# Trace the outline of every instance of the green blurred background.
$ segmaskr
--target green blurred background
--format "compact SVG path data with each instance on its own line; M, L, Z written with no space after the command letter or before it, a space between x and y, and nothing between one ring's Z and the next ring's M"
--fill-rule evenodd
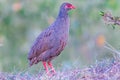
M69 69L75 67L75 68L80 67L80 68L85 67L91 65L97 61L108 58L112 58L111 52L103 48L97 41L98 38L99 40L99 36L102 36L104 41L104 38L112 45L117 49L119 49L120 47L120 38L119 36L120 32L120 28L118 25L113 31L113 29L110 25L106 25L102 19L103 18L99 15L100 11L108 11L112 12L113 15L118 16L119 16L120 12L120 0L0 0L0 71L5 72L10 72L18 70L22 71L27 69L28 68L28 64L27 55L32 45L36 38L41 32L43 30L47 27L54 21L57 16L59 9L60 5L64 2L69 2L76 6L76 9L69 12L70 20L71 18L70 35L68 44L60 56L53 60L53 63L56 69ZM31 70L35 71L43 69L42 64L40 63L31 68Z

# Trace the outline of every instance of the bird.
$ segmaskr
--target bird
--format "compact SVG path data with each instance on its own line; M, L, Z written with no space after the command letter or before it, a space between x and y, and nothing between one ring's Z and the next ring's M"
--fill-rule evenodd
M51 62L53 59L59 55L60 55L60 54L64 49L68 41L69 33L70 21L68 13L70 10L75 9L75 5L74 7L71 3L65 2L61 4L59 12L57 17L55 21L48 27L39 34L39 36L38 36L30 49L29 54L28 52L28 57L29 65L32 66L34 64L38 64L36 63L42 62L44 68L47 74L49 71L48 69L50 68L53 73L55 73L55 70Z

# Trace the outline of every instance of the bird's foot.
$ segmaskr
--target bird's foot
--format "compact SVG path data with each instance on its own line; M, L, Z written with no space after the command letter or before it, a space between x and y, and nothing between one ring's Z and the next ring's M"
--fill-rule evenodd
M53 69L50 71L55 74L56 74L56 71Z
M57 75L56 74L55 70L51 70L45 73L50 77L55 76L53 75Z

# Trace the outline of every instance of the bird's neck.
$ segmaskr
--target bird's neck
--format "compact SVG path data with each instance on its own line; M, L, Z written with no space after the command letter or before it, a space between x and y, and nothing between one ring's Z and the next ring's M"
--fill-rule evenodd
M59 15L58 13L58 18L67 18L68 16L68 15L67 11L63 10L60 10Z
M58 16L56 20L57 27L55 27L55 30L59 32L58 33L60 33L63 34L61 33L68 34L69 34L69 30L70 22L69 18L68 13L64 11L60 11ZM59 28L59 31L58 30Z

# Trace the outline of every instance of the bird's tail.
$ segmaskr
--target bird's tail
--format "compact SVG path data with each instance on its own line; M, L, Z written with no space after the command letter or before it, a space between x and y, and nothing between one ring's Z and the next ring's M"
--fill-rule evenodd
M31 67L33 64L32 59L28 58L29 67Z

